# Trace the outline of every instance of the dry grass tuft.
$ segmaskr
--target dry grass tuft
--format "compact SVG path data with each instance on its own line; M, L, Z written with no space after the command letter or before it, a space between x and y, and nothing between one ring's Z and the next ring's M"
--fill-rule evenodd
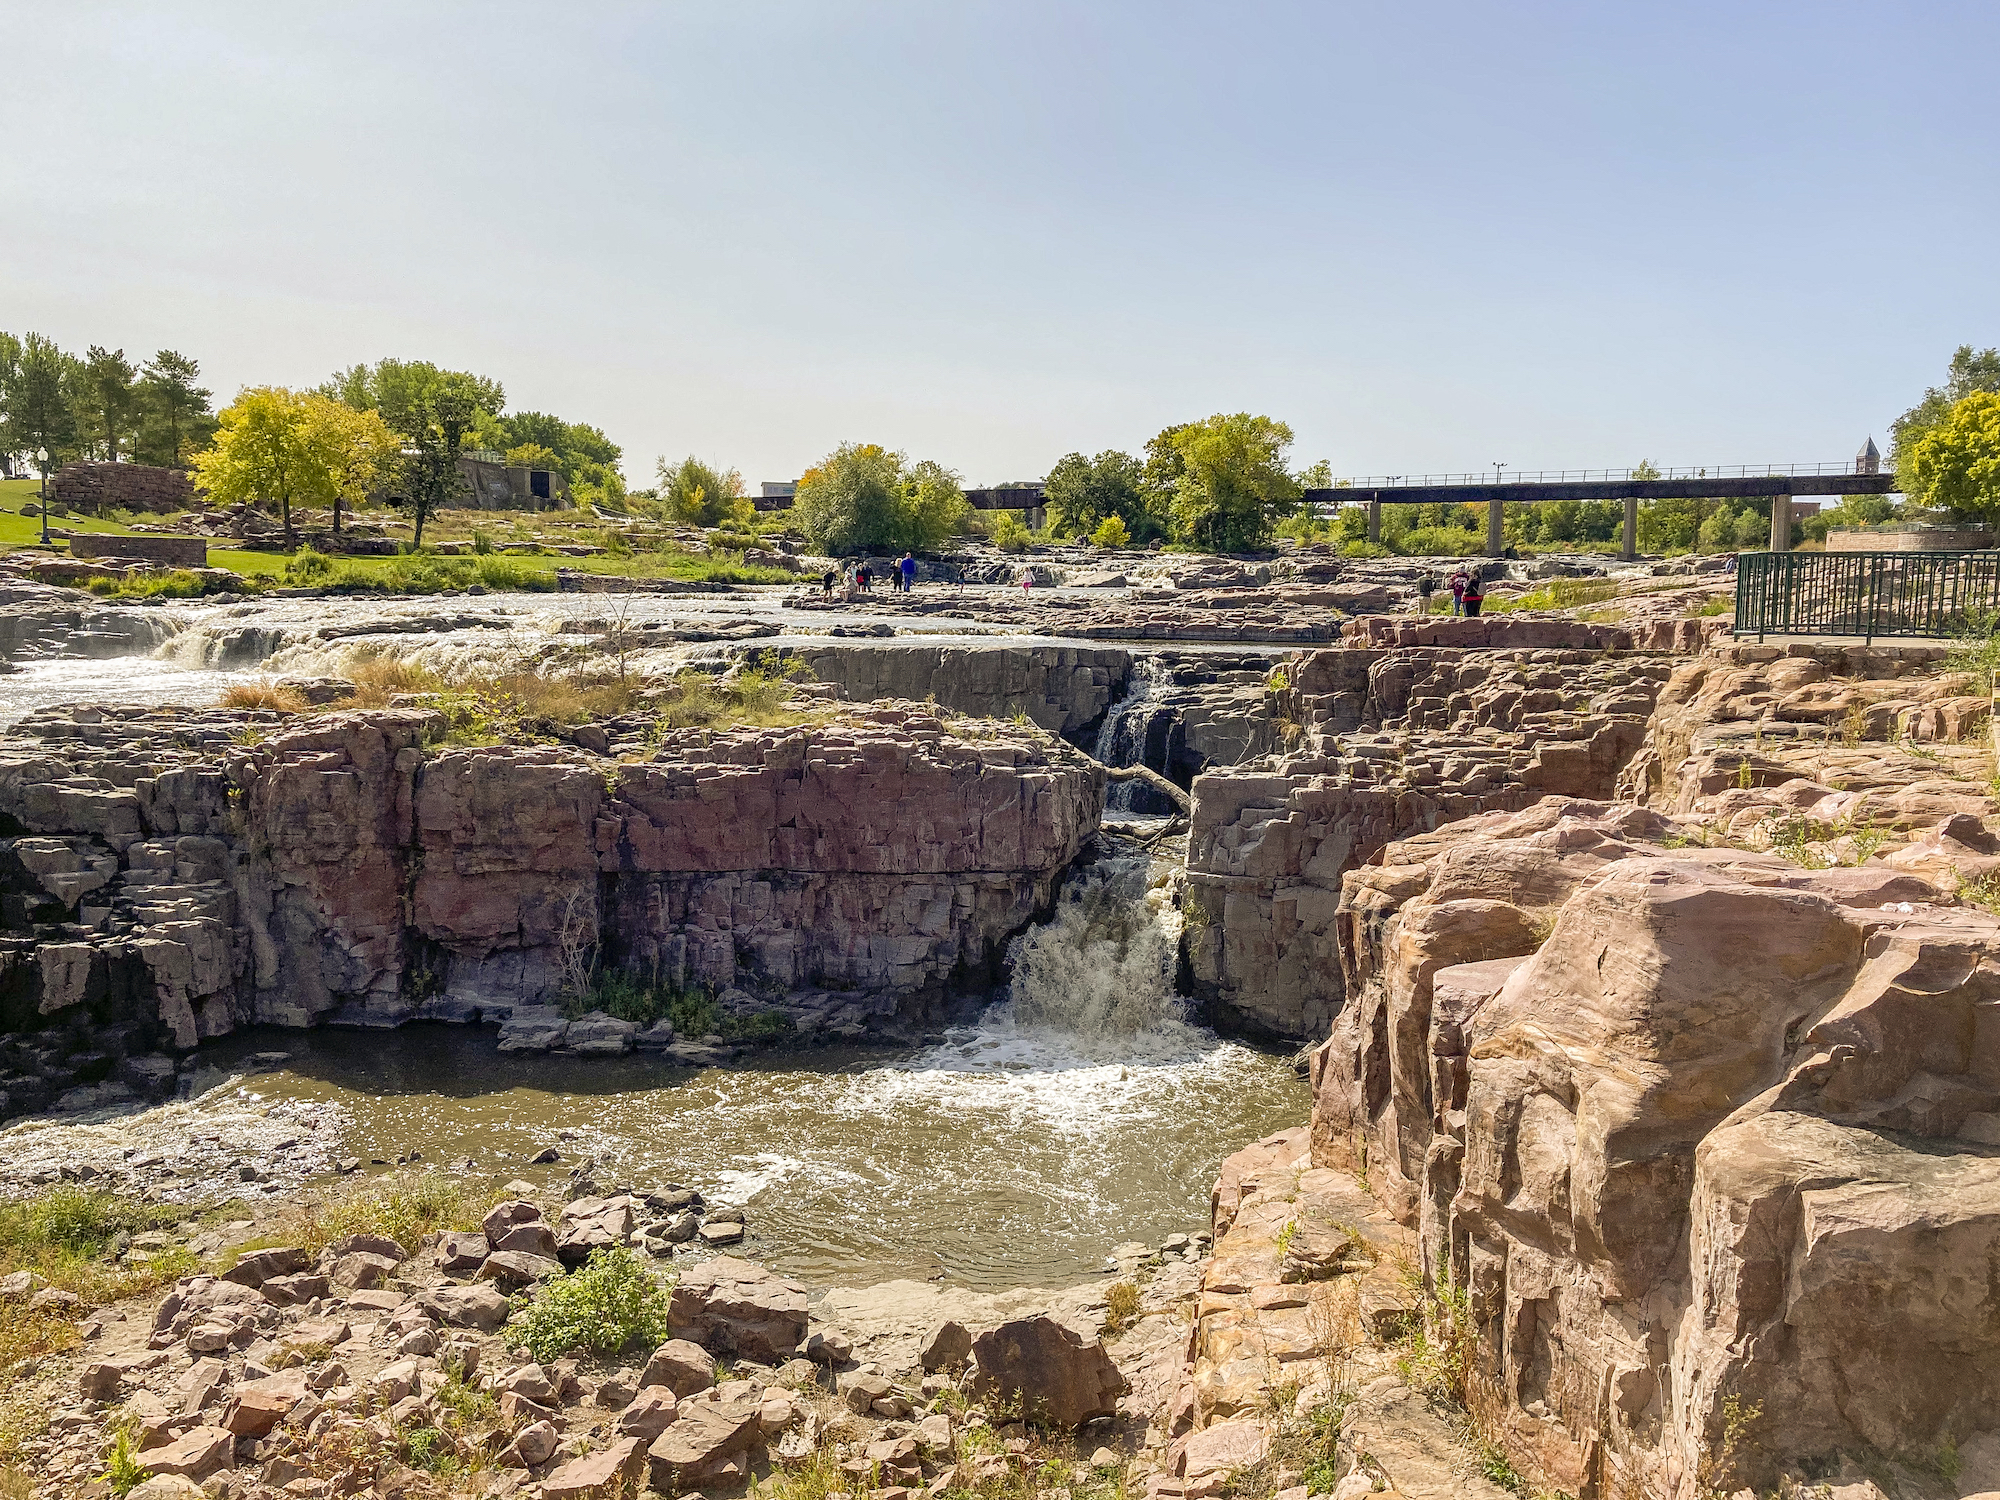
M268 680L235 684L225 690L218 701L220 708L266 710L290 714L306 711L310 706L303 694L296 688L278 685Z

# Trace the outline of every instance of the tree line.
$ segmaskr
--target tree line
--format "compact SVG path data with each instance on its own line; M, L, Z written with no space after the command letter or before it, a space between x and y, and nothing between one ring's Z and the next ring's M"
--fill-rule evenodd
M123 350L91 345L82 357L62 350L52 340L33 332L18 337L0 330L0 465L11 472L17 457L43 451L60 460L72 458L125 459L175 468L207 443L218 426L196 360L172 350L162 350L136 366Z

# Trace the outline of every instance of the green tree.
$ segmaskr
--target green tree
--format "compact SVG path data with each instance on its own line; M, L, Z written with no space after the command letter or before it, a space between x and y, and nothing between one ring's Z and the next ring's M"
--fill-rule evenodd
M305 396L305 417L311 442L328 471L333 533L340 534L342 505L357 506L396 477L401 461L402 440L375 411L360 411L316 392Z
M1148 483L1165 483L1171 474L1171 515L1175 539L1212 551L1243 551L1266 545L1276 522L1291 513L1300 501L1301 487L1285 468L1285 454L1294 436L1288 425L1263 416L1242 413L1214 415L1202 421L1164 430L1148 446Z
M934 546L964 527L967 506L957 474L932 461L911 464L905 456L872 444L844 444L801 477L792 515L814 547L831 556L847 555L869 548L902 549Z
M200 369L197 361L171 350L161 350L143 368L138 386L141 420L135 453L144 461L171 467L182 467L187 451L204 443L216 428L210 405L211 391L198 385Z
M1090 459L1079 453L1066 454L1050 471L1044 486L1050 532L1059 536L1090 536L1106 518L1115 517L1123 521L1129 534L1144 540L1163 534L1164 528L1148 507L1144 463L1128 454L1109 449Z
M1942 419L1927 427L1910 445L1909 463L1913 477L1928 503L1948 509L1955 517L1987 523L2000 520L2000 393L1978 389L1957 400Z
M245 389L219 416L215 443L193 457L196 488L217 504L254 504L274 500L280 505L286 550L295 546L291 512L293 501L332 503L336 483L313 432L307 394L276 386Z
M447 371L428 361L407 361L385 358L372 367L360 364L335 374L317 390L358 410L379 410L392 427L410 434L399 417L432 408L439 392L448 387L473 410L497 415L505 409L505 394L501 382L467 372Z
M744 486L739 473L734 470L722 471L691 456L672 466L663 457L656 465L661 500L667 504L675 518L690 524L713 527L734 514L734 502L743 494Z
M1902 494L1917 504L1943 504L1928 493L1926 478L1916 470L1915 450L1922 435L1944 422L1964 397L1981 392L2000 392L2000 347L1976 351L1968 344L1959 346L1949 362L1944 385L1927 389L1921 401L1892 422L1890 456Z
M385 407L380 414L407 442L399 468L406 501L414 519L414 546L421 548L428 518L464 495L465 483L457 464L477 412L477 391L470 379L448 378L398 393L395 408Z
M83 368L83 378L77 387L80 421L94 440L102 437L104 459L115 462L118 458L120 442L134 425L138 407L137 373L121 349L113 351L94 345L88 349Z
M5 448L30 455L46 454L35 461L44 481L79 445L77 410L82 371L80 363L42 335L30 332L19 341L2 371L5 385L0 385L0 428L4 428ZM43 525L46 532L46 506Z

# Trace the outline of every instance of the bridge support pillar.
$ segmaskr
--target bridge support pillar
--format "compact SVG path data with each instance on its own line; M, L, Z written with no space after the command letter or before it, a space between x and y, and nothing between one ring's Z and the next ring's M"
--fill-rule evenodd
M1487 513L1487 555L1491 557L1499 557L1503 555L1505 547L1503 527L1503 502L1496 497L1488 502Z
M1621 553L1622 560L1631 561L1636 560L1638 508L1637 496L1626 496L1623 502L1622 548Z
M1787 495L1772 496L1769 550L1773 552L1789 551L1790 546L1791 514L1791 497Z
M1370 498L1367 508L1367 539L1370 543L1379 544L1381 539L1381 503L1379 498Z

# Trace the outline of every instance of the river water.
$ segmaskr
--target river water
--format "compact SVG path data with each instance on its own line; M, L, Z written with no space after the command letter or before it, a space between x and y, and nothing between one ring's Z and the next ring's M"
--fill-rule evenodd
M110 1130L139 1143L174 1133L229 1162L265 1108L325 1160L338 1150L389 1163L417 1151L428 1165L473 1161L479 1173L562 1185L580 1164L605 1188L680 1182L747 1211L750 1254L819 1285L933 1276L979 1289L1066 1284L1099 1276L1113 1245L1206 1227L1208 1194L1224 1155L1307 1117L1309 1094L1289 1063L1189 1024L1171 984L1177 933L1157 868L1106 863L1072 883L1054 921L1018 940L1012 996L970 1025L904 1051L769 1053L726 1069L672 1068L649 1056L602 1059L501 1056L489 1028L415 1027L392 1033L252 1031L206 1048L196 1102L168 1107L149 1136L146 1116L81 1127L41 1121L0 1132L0 1148L60 1159L67 1130ZM478 599L386 601L296 600L188 609L173 636L148 657L27 661L0 681L0 727L36 709L68 702L202 704L243 676L336 669L345 650L384 651L449 665L529 656L621 606L618 596L499 595ZM788 633L806 626L774 598L631 596L633 624L762 621ZM947 621L936 638L1024 639L971 622ZM254 1052L288 1052L281 1068L241 1072ZM553 1144L564 1161L530 1168L525 1159ZM438 614L459 616L442 630L424 628ZM683 656L715 649L682 642Z

